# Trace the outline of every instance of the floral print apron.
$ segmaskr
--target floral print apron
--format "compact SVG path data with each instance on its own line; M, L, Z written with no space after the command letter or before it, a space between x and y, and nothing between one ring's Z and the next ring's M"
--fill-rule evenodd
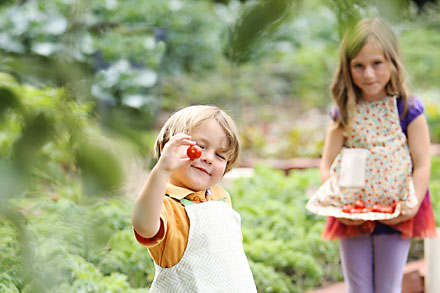
M413 208L417 203L412 176L412 162L406 137L401 129L400 120L396 103L396 97L386 97L380 100L371 102L363 101L357 104L351 114L351 127L348 132L344 146L335 159L330 170L330 177L316 192L308 202L306 208L319 215L340 217L367 220L378 220L394 218L399 214L403 204ZM398 205L392 214L373 212L354 214L343 213L340 208L345 204L352 204L357 200L362 200L368 208L376 204L387 206Z

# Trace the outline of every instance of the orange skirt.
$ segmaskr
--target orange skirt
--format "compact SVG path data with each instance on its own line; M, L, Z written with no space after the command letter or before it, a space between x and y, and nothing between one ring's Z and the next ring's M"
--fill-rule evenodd
M436 237L436 225L433 212L432 204L430 199L429 190L423 200L415 217L399 224L390 226L391 227L401 232L402 238L431 238ZM347 226L343 224L336 218L328 216L322 236L326 240L331 240L340 238L351 237L370 234L374 231L376 224L374 221L367 221L359 226Z

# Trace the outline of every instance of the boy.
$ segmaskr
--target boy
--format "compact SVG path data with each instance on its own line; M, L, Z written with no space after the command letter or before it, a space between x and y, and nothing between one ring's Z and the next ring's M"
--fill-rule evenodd
M230 171L236 164L240 150L240 146L236 127L232 119L218 107L197 105L185 108L172 115L165 124L159 134L155 144L156 155L158 159L134 205L132 220L136 238L142 245L147 246L155 264L156 272L150 292L256 292L254 280L242 245L241 222L239 214L232 209L228 193L220 187L216 186L226 172ZM201 148L201 157L192 159L187 155L187 148L196 145Z

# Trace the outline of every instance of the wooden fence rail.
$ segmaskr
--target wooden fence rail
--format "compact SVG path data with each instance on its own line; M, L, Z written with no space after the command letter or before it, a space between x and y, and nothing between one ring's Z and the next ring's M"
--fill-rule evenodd
M298 169L300 170L303 169L319 167L320 162L320 158L293 158L285 160L273 159L252 159L242 160L239 164L239 168L253 168L256 164L261 163L272 167L275 169L283 170L287 175L291 170ZM440 156L440 144L431 144L431 155L436 156Z

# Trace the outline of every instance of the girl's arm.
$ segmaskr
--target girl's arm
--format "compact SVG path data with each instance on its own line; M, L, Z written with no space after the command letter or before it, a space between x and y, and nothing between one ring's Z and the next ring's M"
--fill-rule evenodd
M328 127L326 135L322 157L320 164L320 175L322 184L328 179L330 175L330 168L339 151L340 151L344 143L345 138L343 134L343 130L339 127L338 127L334 121L331 121Z
M421 114L410 123L407 128L408 140L413 166L413 171L412 175L416 194L418 202L417 206L411 209L403 210L401 215L394 219L383 221L385 224L392 225L405 221L415 216L426 194L430 177L430 139L428 126L426 120L425 115Z
M135 231L144 238L151 238L156 235L160 228L160 217L167 183L172 172L178 168L190 164L190 160L183 149L185 149L190 145L196 144L190 140L190 136L182 134L177 134L170 139L165 145L162 151L159 160L150 173L143 187L134 204L132 215L132 224Z
M331 121L328 128L325 141L323 153L320 165L320 174L322 183L326 181L330 176L330 168L334 160L339 152L342 148L345 141L345 137L341 128L337 126L335 122ZM360 225L365 222L361 220L354 220L343 218L337 218L341 223L350 226L356 226Z

